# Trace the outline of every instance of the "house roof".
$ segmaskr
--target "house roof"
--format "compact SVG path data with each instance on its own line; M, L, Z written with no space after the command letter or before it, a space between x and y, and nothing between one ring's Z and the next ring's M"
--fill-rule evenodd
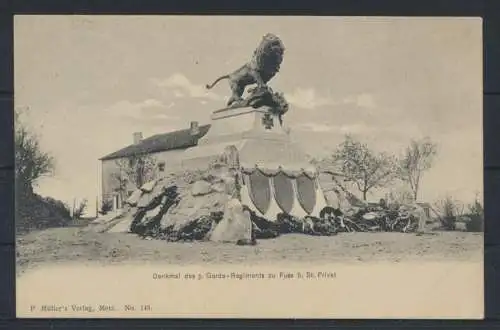
M172 132L154 135L144 139L139 144L133 144L100 158L99 160L108 160L126 157L136 154L146 154L170 150L177 149L183 149L197 145L198 140L208 132L210 125L201 125L199 128L199 134L195 135L191 135L189 128Z

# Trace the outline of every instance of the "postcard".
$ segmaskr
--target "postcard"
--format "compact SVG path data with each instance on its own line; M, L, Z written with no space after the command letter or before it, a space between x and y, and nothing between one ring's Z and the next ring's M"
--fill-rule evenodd
M16 206L16 305L18 317L189 318L418 318L483 319L483 265L482 24L481 18L439 17L217 16L17 15L14 27Z

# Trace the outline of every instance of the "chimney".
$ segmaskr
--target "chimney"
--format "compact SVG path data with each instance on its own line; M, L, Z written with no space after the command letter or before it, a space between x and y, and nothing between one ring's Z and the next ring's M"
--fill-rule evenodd
M138 144L142 141L143 137L142 132L135 132L133 135L133 142L134 144Z
M198 135L199 133L199 123L196 121L191 121L190 126L190 134L193 135Z

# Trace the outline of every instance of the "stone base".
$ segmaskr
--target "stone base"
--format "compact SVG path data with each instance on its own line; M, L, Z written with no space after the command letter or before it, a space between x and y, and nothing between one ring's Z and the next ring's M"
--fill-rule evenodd
M254 166L257 163L281 163L286 164L299 161L303 163L307 163L305 156L297 147L292 145L288 134L285 130L279 117L271 113L269 109L264 107L258 109L248 108L231 108L219 110L213 113L211 126L207 134L199 140L197 146L187 149L181 157L181 166L187 169L202 168L212 160L222 155L227 147L234 146L239 153L241 164Z

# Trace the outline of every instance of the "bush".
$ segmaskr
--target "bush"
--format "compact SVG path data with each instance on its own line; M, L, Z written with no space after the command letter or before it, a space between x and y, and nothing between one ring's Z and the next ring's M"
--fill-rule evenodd
M54 227L63 227L70 223L71 219L70 209L67 205L60 201L49 197L42 197L36 194L30 193L25 194L18 194L16 198L16 214L15 218L16 232L21 233L37 229L44 229Z
M468 216L471 220L467 222L466 227L467 231L474 232L482 232L484 229L484 210L482 205L478 199L476 197L476 200L468 206L468 210L469 212Z
M474 215L469 215L470 221L466 223L466 230L469 232L482 232L484 229L484 219L482 216Z
M456 224L459 213L459 207L458 203L453 200L449 195L442 200L438 202L436 206L439 214L439 221L440 219L442 229L452 231L456 229Z
M81 219L87 208L88 204L88 200L86 199L82 200L79 205L74 209L73 214L73 218L76 219Z
M41 202L45 203L46 205L61 216L68 219L72 216L71 215L70 207L66 204L59 200L57 200L51 197L41 197Z
M105 215L109 212L112 211L113 205L113 204L112 200L108 199L104 199L101 204L101 208L98 214Z

